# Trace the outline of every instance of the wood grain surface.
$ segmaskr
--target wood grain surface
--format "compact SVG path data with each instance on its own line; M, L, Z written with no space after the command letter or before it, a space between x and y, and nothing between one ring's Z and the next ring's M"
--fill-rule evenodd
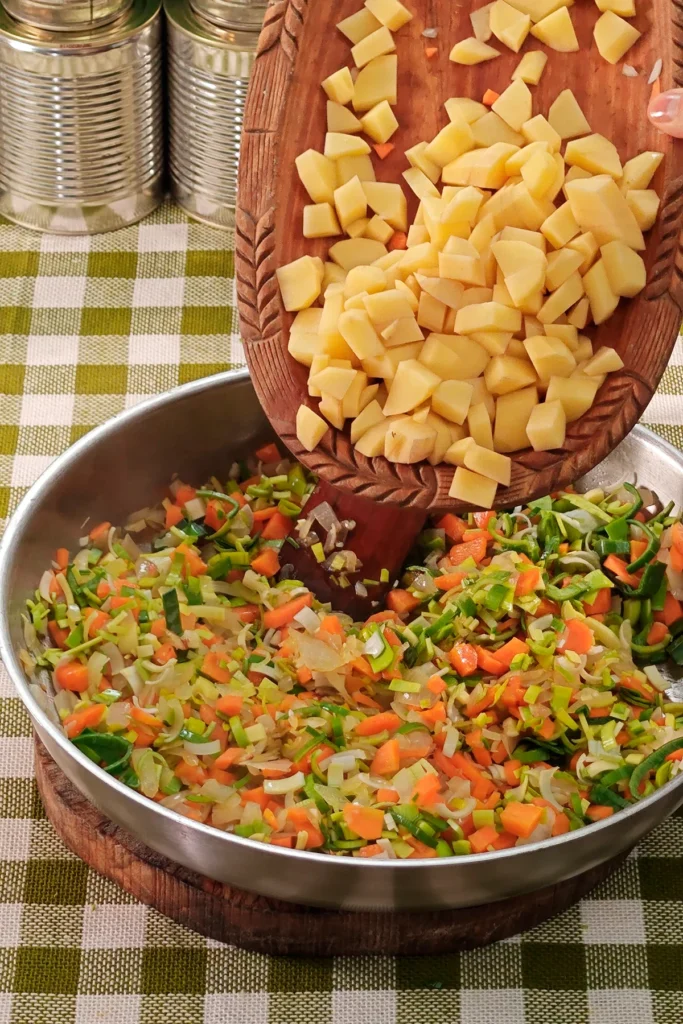
M267 11L248 96L240 166L240 181L236 228L236 268L239 311L247 358L259 399L274 428L296 457L328 481L376 501L431 509L464 508L447 496L454 468L424 464L401 466L359 455L351 445L347 431L330 430L313 454L303 450L295 435L295 413L302 400L316 408L306 389L307 369L288 356L287 341L292 315L283 311L274 269L308 252L325 257L331 240L305 240L302 235L302 209L310 200L297 178L293 159L310 146L322 151L325 128L325 97L320 80L350 61L349 44L335 28L336 22L360 9L360 1L276 0ZM569 428L563 449L538 453L528 450L515 454L511 487L498 490L497 503L505 507L563 486L592 468L626 435L645 409L667 364L681 321L683 302L683 252L681 248L681 217L683 209L683 144L658 135L646 119L649 73L657 57L663 60L662 89L683 85L683 0L639 0L637 17L630 20L644 35L624 58L642 72L630 79L600 58L591 35L599 12L591 1L573 5L571 15L581 47L578 53L561 54L552 51L539 86L531 86L535 113L545 113L560 90L572 87L592 127L613 140L624 160L646 149L663 149L666 156L652 184L663 198L657 223L647 236L648 285L635 300L624 301L607 324L589 331L597 343L615 345L625 362L624 370L608 376L591 411ZM405 0L415 17L396 34L399 72L397 115L401 126L392 139L396 148L385 161L374 160L378 180L398 181L407 164L403 152L418 141L431 138L448 120L442 103L450 96L481 98L486 88L504 90L520 57L495 42L503 54L491 62L468 68L451 63L447 56L454 42L472 34L468 12L476 5L459 0ZM436 41L422 38L425 26L439 29ZM427 60L424 43L438 46L438 57ZM522 51L543 46L530 36ZM409 198L409 217L414 214L417 200Z
M486 945L530 928L567 909L613 872L625 858L626 854L563 883L527 895L489 905L453 911L392 913L337 911L297 905L238 890L193 873L159 855L104 817L69 781L53 761L38 738L34 736L37 784L47 815L67 847L90 866L148 906L203 935L264 954L302 956L363 955L422 955L441 954Z

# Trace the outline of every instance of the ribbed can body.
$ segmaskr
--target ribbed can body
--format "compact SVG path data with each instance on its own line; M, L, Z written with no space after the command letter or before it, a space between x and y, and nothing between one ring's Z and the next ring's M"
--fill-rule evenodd
M86 33L35 33L13 22L9 32L6 19L0 19L0 214L27 227L56 233L85 234L113 230L141 219L155 207L163 195L163 122L160 3L156 0L137 0L117 22Z
M238 32L221 29L196 16L189 7L174 0L165 0L168 42L169 166L172 194L180 206L193 217L217 227L228 228L234 225L240 144L249 75L254 61L258 31Z

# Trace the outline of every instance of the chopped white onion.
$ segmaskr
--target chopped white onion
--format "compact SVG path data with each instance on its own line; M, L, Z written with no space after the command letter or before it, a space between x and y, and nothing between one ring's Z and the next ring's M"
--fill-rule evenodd
M650 85L652 84L660 77L663 65L663 60L659 57L655 62L648 78L647 84Z
M360 582L355 582L355 592L357 596L362 597L368 597L368 591L365 585Z
M626 77L638 77L639 72L635 68L628 64L624 64L622 68L622 75Z
M317 613L310 608L306 606L299 611L294 617L294 620L302 626L308 633L314 633L320 628L320 619Z
M422 33L423 37L431 39L437 38L438 34L438 29L433 27L429 27L424 29Z
M47 570L42 575L39 584L39 593L42 598L49 603L51 603L52 599L50 592L50 585L55 578L54 572Z
M658 691L663 692L667 690L669 683L662 675L659 671L656 665L648 665L643 670L649 681Z
M380 631L374 631L371 635L363 647L363 654L372 657L377 657L384 651L384 642L383 637Z
M221 747L219 740L210 740L205 742L199 742L195 743L190 741L184 741L183 747L186 752L198 756L220 753Z
M303 787L305 780L303 772L299 771L289 777L281 779L266 779L264 782L264 792L271 795L281 795L292 792Z

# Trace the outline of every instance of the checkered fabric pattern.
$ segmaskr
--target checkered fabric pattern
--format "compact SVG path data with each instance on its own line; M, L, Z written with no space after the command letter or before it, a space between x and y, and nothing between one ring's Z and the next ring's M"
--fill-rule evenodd
M675 816L653 833L607 883L565 914L532 931L483 950L439 957L297 960L252 954L202 938L143 906L87 868L67 851L44 816L34 782L29 721L0 665L0 1024L661 1024L683 1023L683 816ZM0 223L0 524L49 461L95 424L153 393L245 361L236 330L232 238L187 221L168 205L141 226L84 240L43 237ZM645 419L663 436L683 448L683 348L680 344Z

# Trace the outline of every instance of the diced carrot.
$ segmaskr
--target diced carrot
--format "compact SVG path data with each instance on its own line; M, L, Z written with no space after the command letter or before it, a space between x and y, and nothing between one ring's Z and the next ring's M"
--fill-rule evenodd
M514 759L510 759L504 763L503 767L505 774L506 783L511 786L516 787L520 781L519 770L521 767L521 762Z
M258 605L246 605L244 606L236 607L234 610L240 620L245 623L252 623L260 616L260 609Z
M220 655L213 651L209 651L204 657L201 670L202 674L220 684L228 684L231 680L232 676L226 665L228 658L224 655Z
M157 731L163 728L164 722L158 717L151 714L146 710L135 705L131 705L129 714L132 719L150 729Z
M192 550L187 544L182 543L176 547L175 551L183 556L184 560L183 572L185 576L191 575L196 576L204 574L208 571L206 564L197 553Z
M159 639L166 630L166 623L164 617L158 617L152 621L150 628L150 633Z
M313 679L312 672L307 666L301 666L297 671L297 678L299 682L303 685L307 684Z
M417 780L413 788L411 800L415 802L418 807L429 807L434 805L437 801L441 792L441 786L438 776L434 774L428 773Z
M471 528L469 526L463 535L462 542L466 543L482 538L488 542L490 535L487 530L483 530L479 528Z
M671 593L667 591L664 602L664 606L663 611L655 612L653 618L658 622L663 622L668 627L683 616L683 607L680 601L674 598Z
M659 76L652 84L649 100L648 102L650 103L660 95L661 91L661 82Z
M407 234L403 231L395 231L388 243L386 248L390 251L397 250L402 250L407 248Z
M474 853L483 853L498 840L498 834L496 830L493 826L484 826L470 834L468 838Z
M495 697L495 687L489 687L486 691L483 696L473 700L471 696L464 708L464 712L467 717L473 718L489 708L494 703Z
M387 594L386 601L389 609L400 615L408 614L421 604L419 599L413 596L409 591L398 588L392 590Z
M176 657L176 652L171 643L163 643L154 654L151 659L156 665L165 665L172 659Z
M368 844L367 846L361 848L357 851L358 857L371 858L384 852L381 846L377 844Z
M452 513L446 513L436 524L436 528L444 530L447 538L454 543L459 543L462 539L463 535L468 528L468 524L462 519Z
M269 839L270 844L285 848L291 849L294 845L295 837L291 835L271 835Z
M483 104L487 106L492 106L496 101L499 97L500 94L493 90L489 88L485 92L482 99Z
M226 717L231 717L240 714L245 699L240 694L227 694L218 698L216 705L216 711Z
M557 836L569 832L570 828L570 824L569 819L564 812L556 812L551 832L552 836Z
M220 783L220 784L228 786L234 783L236 779L235 775L227 771L215 767L215 765L208 769L208 777Z
M77 712L73 712L67 716L63 721L63 725L69 738L73 738L78 735L86 728L94 728L101 722L106 709L104 704L94 704Z
M604 567L614 574L621 582L631 586L637 586L639 580L638 576L631 574L627 571L627 563L612 553L604 561Z
M63 650L67 649L66 640L69 634L69 630L60 628L55 620L50 620L48 623L48 630L54 646Z
M61 547L56 550L54 557L54 562L56 563L60 570L64 571L68 568L69 560L69 554L68 549Z
M103 549L106 547L109 531L111 527L111 523L106 521L97 525L91 529L88 536L91 543L96 547Z
M84 609L83 616L88 628L88 635L92 638L99 631L106 628L109 622L111 622L111 616L101 610L92 608ZM112 607L114 607L113 602L116 599L112 598Z
M202 785L206 780L208 776L207 771L202 765L191 765L182 759L175 768L174 773L181 781L187 785Z
M665 761L676 761L683 760L683 748L679 748L679 749L672 752L666 756Z
M672 545L683 552L683 525L679 520L672 525L671 534Z
M184 515L181 507L175 504L169 504L166 506L165 515L165 526L166 530L170 530L174 526L178 524L184 517Z
M343 812L344 819L349 828L361 838L369 840L375 840L381 837L384 821L384 814L381 809L364 806L353 802L349 802L344 805Z
M515 596L519 597L523 597L532 593L537 589L541 582L541 574L539 569L535 566L531 566L520 573L515 585Z
M596 822L611 817L614 813L614 808L610 806L600 805L589 805L586 815L591 821Z
M456 643L449 653L449 659L458 674L464 677L469 676L477 672L478 664L477 648L473 645L465 643Z
M386 141L385 143L373 144L373 148L380 159L383 160L395 149L394 144ZM396 246L396 248L405 248L405 246Z
M88 671L87 666L76 661L62 663L57 665L54 675L55 680L63 689L75 692L85 692L88 688Z
M661 643L669 634L668 628L665 624L658 622L654 622L649 631L647 636L646 643L649 645L653 645Z
M544 739L549 740L553 737L555 730L555 723L552 717L548 716L544 720L541 728L537 730L537 734Z
M305 607L310 607L314 596L310 593L306 593L278 607L265 612L263 619L265 629L277 629L287 624Z
M670 564L673 570L677 572L683 572L683 550L673 544L669 552Z
M229 767L234 764L236 760L240 757L243 751L241 747L229 747L218 756L211 766L220 769L224 769Z
M543 598L542 597L539 606L535 614L538 617L544 616L549 614L554 615L558 615L560 611L559 603Z
M455 588L459 586L462 580L466 578L467 574L463 572L455 572L453 573L446 573L440 576L434 577L434 583L439 590L447 591Z
M249 789L245 788L240 791L240 798L243 805L251 802L256 803L264 811L270 800L269 794L265 793L263 786L258 786Z
M399 728L402 723L398 715L393 712L382 712L380 714L368 717L358 723L355 729L356 734L362 736L368 736L377 734L386 730L391 732Z
M483 647L477 646L476 648L477 663L479 668L487 674L500 675L504 674L507 670L507 666L500 662L494 654Z
M225 504L217 499L211 499L207 504L204 519L204 525L214 531L218 531L226 522L226 515Z
M478 564L486 555L487 540L485 536L481 535L473 540L454 545L450 550L449 555L450 560L453 565L458 565L470 557Z
M293 528L293 524L292 519L277 510L274 514L268 521L262 531L261 536L263 540L281 540L286 538L291 532Z
M354 698L357 704L362 706L380 710L382 706L368 695L362 692L357 692Z
M496 660L506 668L509 669L513 658L519 654L526 654L529 650L528 644L517 637L512 637L509 641L496 651L492 652Z
M399 794L395 789L388 787L383 787L377 790L376 794L378 802L383 803L396 803L399 799Z
M438 695L444 692L447 688L446 684L441 677L435 675L430 678L427 683L427 688L432 694Z
M267 577L271 577L277 574L280 570L280 564L277 551L273 548L266 548L251 561L251 567L254 572Z
M630 540L630 558L631 562L636 561L646 550L648 545L646 541L638 540Z
M360 656L351 663L353 670L363 675L375 680L379 678L379 674L373 672L370 664L364 656Z
M175 493L175 499L178 504L182 506L196 497L196 489L190 485L180 483Z
M296 771L301 771L307 774L311 769L311 756L316 753L320 762L334 753L334 749L324 744L313 748L301 758L293 763L293 769Z
M587 616L593 616L608 613L611 609L611 603L612 599L611 592L608 588L603 588L597 592L595 600L592 604L584 604L584 611Z
M524 691L520 677L515 675L510 677L507 681L505 689L500 698L500 703L509 708L516 707L521 704L524 698Z
M593 632L585 622L579 619L570 619L564 623L564 629L560 636L557 649L561 651L572 651L578 654L585 654L595 645L595 640Z
M527 838L539 824L544 813L543 809L531 804L514 801L507 804L501 813L501 822L505 830L521 838Z
M254 453L257 459L264 463L279 462L281 457L277 446L274 442L270 442L257 449Z
M253 512L253 518L254 522L269 521L278 511L277 506L269 506L269 507L257 510Z
M329 634L341 636L344 636L344 628L338 616L333 614L330 614L323 617L321 621L320 630Z
M437 723L446 721L446 711L445 704L441 701L437 701L432 707L420 713L420 717L424 723L431 726Z
M393 738L388 740L378 748L371 764L371 772L378 775L393 775L399 770L400 764L400 751L397 739Z
M401 622L395 611L391 610L384 610L371 614L366 620L366 625L375 622L383 622L388 621Z

